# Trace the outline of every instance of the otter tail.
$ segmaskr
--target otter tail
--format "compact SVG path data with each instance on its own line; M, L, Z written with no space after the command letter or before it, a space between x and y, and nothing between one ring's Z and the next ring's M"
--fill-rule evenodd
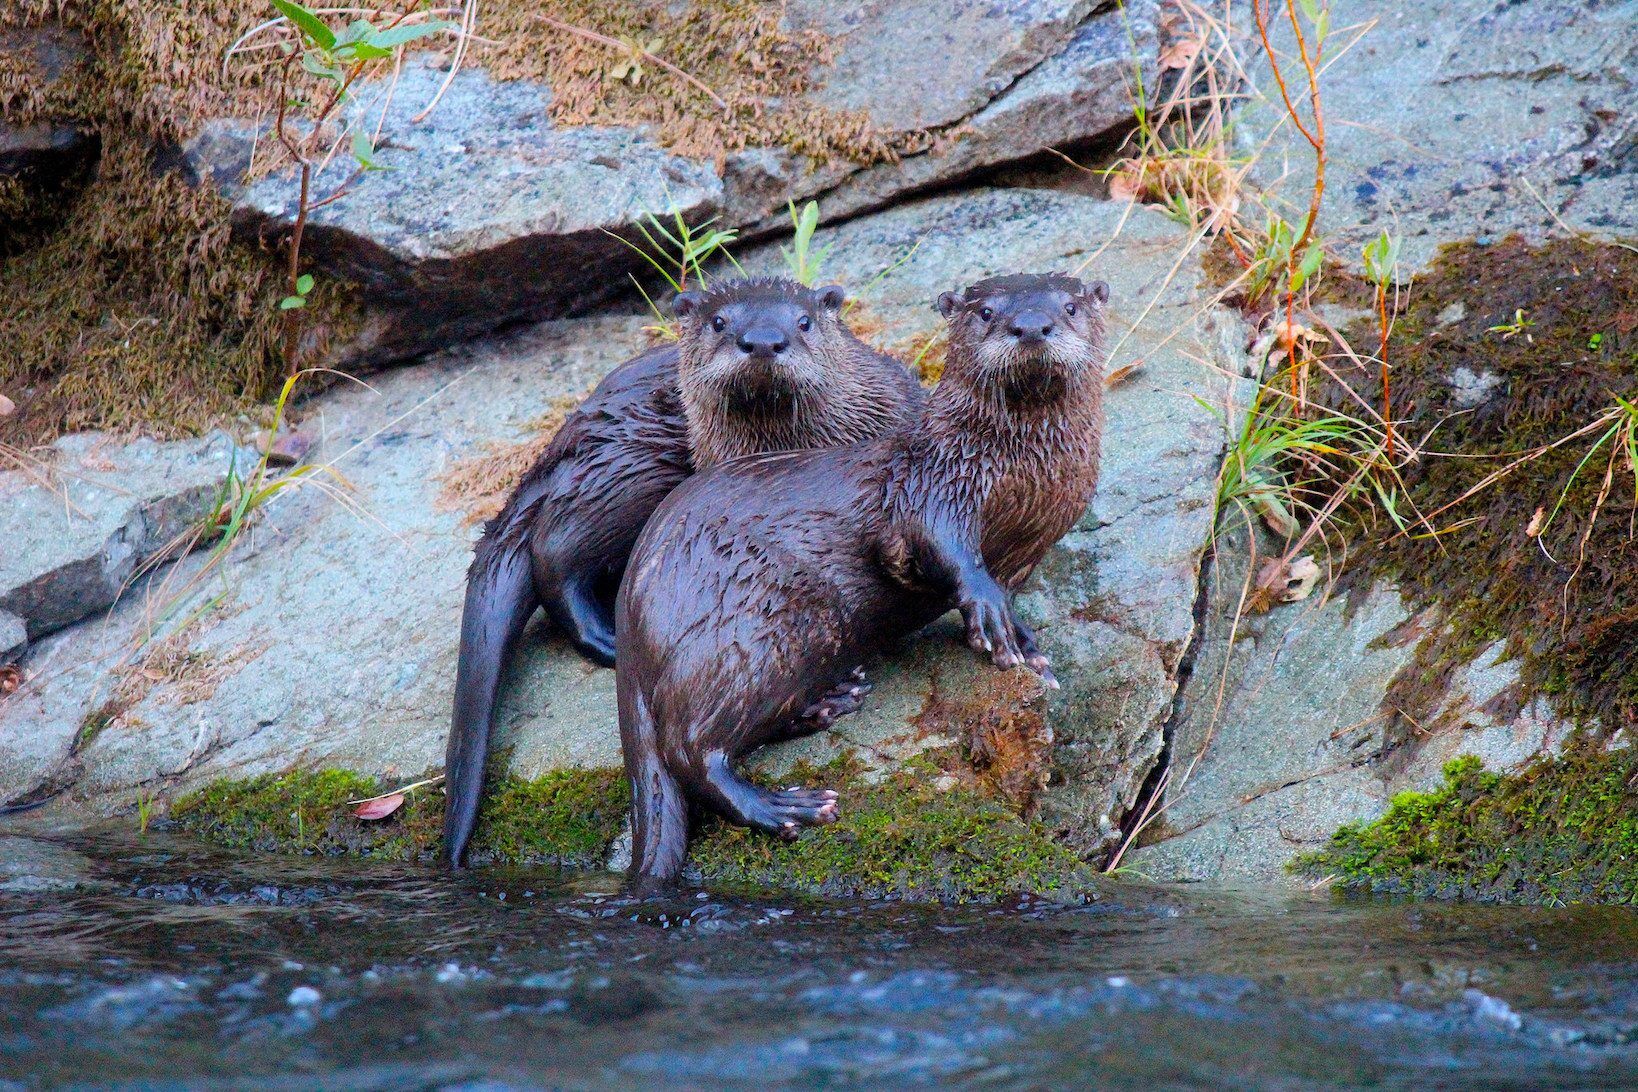
M625 765L632 794L633 837L631 875L639 892L661 888L675 881L682 869L688 842L688 811L681 785L664 763L656 727L647 703L634 682L622 674L618 688L620 726Z
M453 715L446 756L446 808L443 832L443 858L453 867L462 864L475 823L482 792L494 712L506 657L537 606L529 551L521 536L504 533L509 529L492 524L479 542L469 574L463 611Z

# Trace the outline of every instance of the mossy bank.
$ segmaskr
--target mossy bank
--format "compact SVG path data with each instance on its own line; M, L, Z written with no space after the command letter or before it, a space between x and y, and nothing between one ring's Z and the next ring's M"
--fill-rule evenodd
M689 861L691 881L828 896L981 902L1028 895L1070 900L1090 897L1093 879L1090 868L1046 831L975 788L929 766L913 765L870 784L846 763L795 772L791 776L844 789L843 820L831 827L808 831L791 844L711 822L696 841ZM355 854L394 860L431 860L437 855L444 799L440 789L417 789L393 815L373 822L356 819L351 803L377 795L390 787L349 770L294 771L213 783L176 801L169 817L187 833L242 850L315 854ZM621 770L557 770L532 781L509 776L493 780L474 837L474 860L591 869L604 867L625 826L629 797Z
M1430 792L1406 792L1395 796L1387 813L1374 823L1347 826L1336 832L1327 848L1299 859L1293 869L1312 878L1334 877L1348 890L1429 897L1553 905L1638 902L1638 752L1629 747L1605 751L1583 741L1556 757L1542 758L1512 776L1485 770L1478 759L1467 755L1446 765L1444 783Z

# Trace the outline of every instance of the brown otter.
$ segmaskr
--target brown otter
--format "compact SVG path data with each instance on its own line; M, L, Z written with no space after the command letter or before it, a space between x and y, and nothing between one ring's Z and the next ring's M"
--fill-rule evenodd
M849 443L874 436L919 413L926 396L905 366L859 342L840 317L846 293L838 286L814 290L784 279L750 279L679 295L674 306L680 326L678 343L647 351L611 372L567 420L476 544L463 610L454 709L446 759L445 859L460 863L475 822L504 659L538 605L583 655L606 667L614 662L613 600L631 548L654 507L695 469L740 454ZM846 680L810 711L819 727L856 708L867 686L858 680Z
M963 614L969 642L1004 669L1025 664L1056 685L1031 633L1011 613L1008 595L1085 510L1096 485L1102 410L1105 286L1055 274L992 278L938 300L951 328L946 370L918 425L850 448L757 456L730 463L685 482L660 505L635 547L617 602L617 691L622 740L634 804L633 870L642 882L669 881L680 872L686 850L689 797L734 822L789 837L802 825L835 821L838 794L816 788L767 792L735 774L734 763L753 748L816 730L799 716L848 667L955 606Z

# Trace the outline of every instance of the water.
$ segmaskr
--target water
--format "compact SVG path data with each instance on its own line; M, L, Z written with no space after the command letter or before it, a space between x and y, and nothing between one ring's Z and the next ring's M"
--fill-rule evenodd
M1614 1087L1638 1085L1638 914L1614 909L1530 910L1203 893L1115 883L1095 906L955 909L758 899L689 892L660 904L625 901L612 878L495 871L450 878L432 869L329 860L246 858L153 834L46 843L0 838L0 955L0 1089L73 1086L341 1089L912 1087Z

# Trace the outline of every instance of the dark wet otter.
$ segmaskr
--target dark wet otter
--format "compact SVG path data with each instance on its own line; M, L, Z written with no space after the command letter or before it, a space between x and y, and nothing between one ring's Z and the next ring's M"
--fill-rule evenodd
M813 290L781 278L734 281L705 293L682 293L674 303L681 333L678 343L647 351L610 373L568 419L477 542L463 612L453 718L446 759L445 858L459 863L475 822L496 699L506 656L538 606L585 656L606 667L614 662L613 600L631 548L654 507L695 469L739 454L844 444L872 437L919 413L926 396L906 367L857 340L839 316L846 294L838 287ZM812 710L820 726L857 706L862 687L852 681Z
M645 882L670 880L683 866L689 798L737 823L792 837L799 826L834 821L838 797L825 789L766 791L742 779L732 767L743 754L759 746L815 730L800 714L846 669L955 606L964 616L969 641L1004 668L1025 664L1053 680L1031 634L1011 613L1009 594L1086 509L1096 485L1102 410L1105 286L1052 274L989 279L938 301L952 333L946 369L920 423L883 438L837 450L764 455L736 461L686 481L661 504L637 543L617 601L617 688L622 740L634 805L633 872Z

